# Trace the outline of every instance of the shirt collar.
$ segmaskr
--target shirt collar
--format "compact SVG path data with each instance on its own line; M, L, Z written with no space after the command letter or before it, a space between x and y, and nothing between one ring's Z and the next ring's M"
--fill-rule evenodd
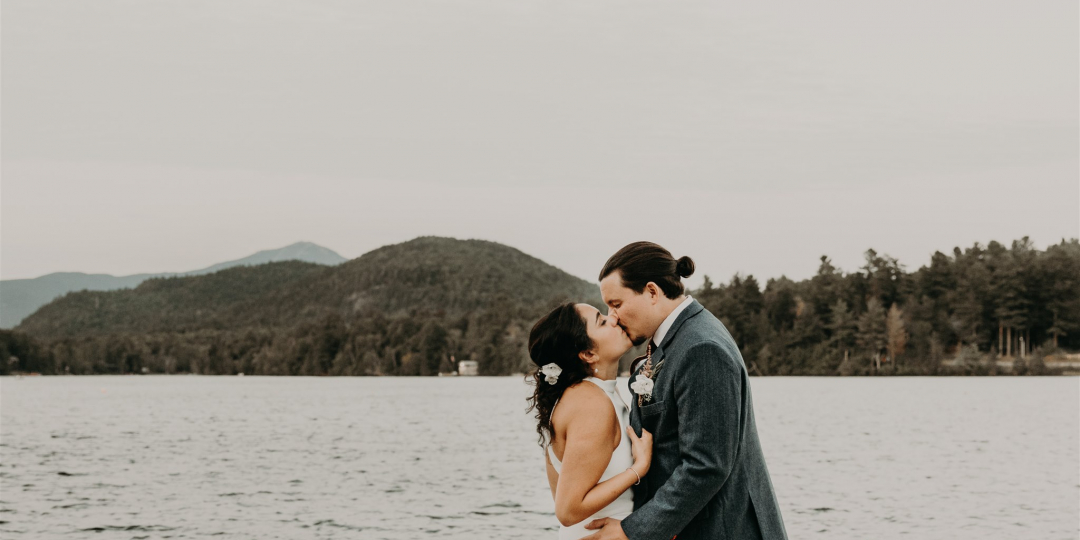
M667 317L658 328L654 334L652 340L658 346L662 343L665 336L681 312L689 306L693 302L693 298L689 295L687 295L684 301L679 304Z

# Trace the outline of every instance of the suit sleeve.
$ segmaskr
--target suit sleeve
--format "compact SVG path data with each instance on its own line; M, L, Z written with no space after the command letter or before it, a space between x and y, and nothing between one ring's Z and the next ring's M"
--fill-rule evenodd
M719 343L707 342L693 346L675 369L674 396L678 417L678 437L680 453L680 463L666 482L658 489L653 498L622 521L622 528L630 540L669 540L686 526L718 492L730 476L741 440L743 381L741 365Z

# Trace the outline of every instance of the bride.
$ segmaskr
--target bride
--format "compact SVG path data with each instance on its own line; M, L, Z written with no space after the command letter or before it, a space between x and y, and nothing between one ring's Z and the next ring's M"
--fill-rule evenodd
M628 408L616 388L619 358L633 345L614 317L605 317L591 305L567 303L557 308L536 323L529 336L529 355L538 368L534 375L535 391L530 400L530 411L535 410L540 444L544 448L548 479L555 503L555 513L561 524L559 540L577 539L596 533L583 527L592 520L607 517L621 519L633 512L633 493L631 489L649 470L652 450L652 435L645 430L639 439L629 425Z

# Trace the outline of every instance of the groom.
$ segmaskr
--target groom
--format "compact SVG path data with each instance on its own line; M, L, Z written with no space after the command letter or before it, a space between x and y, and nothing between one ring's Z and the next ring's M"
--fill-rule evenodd
M586 528L600 530L586 540L630 539L641 540L745 539L786 540L786 533L756 431L747 371L738 348L721 321L685 293L680 279L692 275L695 266L688 256L675 260L665 248L649 242L636 242L621 249L608 260L600 275L602 298L636 346L649 341L646 357L632 364L631 388L634 395L629 421L639 436L644 428L654 435L651 471L634 488L634 512L621 521L609 518L592 521Z

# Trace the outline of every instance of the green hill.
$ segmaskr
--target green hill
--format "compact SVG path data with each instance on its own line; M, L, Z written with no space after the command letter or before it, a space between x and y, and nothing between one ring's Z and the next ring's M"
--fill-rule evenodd
M237 267L206 275L149 279L132 290L75 292L55 300L25 319L16 330L48 345L54 365L40 370L81 372L186 371L209 373L350 374L432 374L453 369L450 357L480 359L482 373L508 373L523 367L525 334L533 321L560 301L573 300L600 304L599 288L513 248L489 241L425 237L381 248L333 267L295 261Z
M280 326L281 312L293 306L284 306L274 302L283 292L333 267L295 261L232 268L201 276L156 278L145 281L133 289L110 291L83 291L70 293L44 306L23 321L16 329L46 340L71 337L117 333L139 333L173 331L181 332L202 329L235 329L255 325ZM274 307L270 313L260 310L267 305Z
M210 329L231 330L252 327L291 327L335 314L347 319L377 313L387 316L443 314L449 316L461 316L500 303L522 313L536 313L558 300L570 298L598 301L599 288L515 249L494 242L423 237L405 243L382 247L351 261L334 267L291 261L232 268L208 275L151 279L130 290L73 292L47 305L26 319L17 329L39 338L49 339L121 332L138 333Z

